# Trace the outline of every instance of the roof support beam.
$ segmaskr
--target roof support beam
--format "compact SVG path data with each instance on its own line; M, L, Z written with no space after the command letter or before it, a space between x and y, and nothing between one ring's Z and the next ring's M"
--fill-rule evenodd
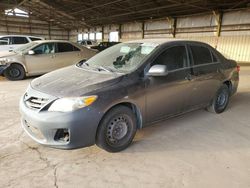
M88 20L89 22L97 20L106 20L108 19L120 17L130 15L143 13L153 11L157 11L168 8L171 9L169 8L177 7L180 5L178 4L172 4L170 5L169 4L159 7L152 7L145 9L144 9L137 11L129 12L125 12L121 13L108 16L105 17L92 19ZM197 2L197 0L195 1L191 1L193 2Z
M220 37L221 33L221 28L222 24L223 14L222 12L214 11L213 12L214 16L215 16L217 27L216 32L216 36L219 37Z
M72 15L73 15L85 12L86 11L91 10L97 8L98 8L109 5L123 1L125 0L116 0L114 1L113 1L106 3L91 7L78 11L73 12Z
M174 39L176 36L176 28L177 18L167 17L168 23L170 24L171 28L171 33Z
M142 39L144 39L145 35L145 23L146 22L142 21Z

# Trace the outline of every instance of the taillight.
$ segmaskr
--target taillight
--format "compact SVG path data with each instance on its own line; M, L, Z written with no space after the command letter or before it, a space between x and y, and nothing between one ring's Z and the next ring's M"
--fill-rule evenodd
M238 64L236 68L238 73L239 71L240 73L240 66Z

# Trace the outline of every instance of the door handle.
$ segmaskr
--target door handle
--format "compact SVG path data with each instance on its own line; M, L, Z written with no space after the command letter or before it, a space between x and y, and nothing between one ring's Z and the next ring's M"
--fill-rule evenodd
M193 79L191 74L187 74L189 75L186 75L185 79L191 81Z

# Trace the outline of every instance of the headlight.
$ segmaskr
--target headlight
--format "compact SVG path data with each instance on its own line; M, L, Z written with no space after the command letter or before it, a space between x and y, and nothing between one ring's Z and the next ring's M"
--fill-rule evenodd
M0 64L3 65L4 65L11 61L10 59L6 58L1 58L0 60Z
M97 96L93 95L95 96L88 96L72 98L62 98L55 101L52 104L49 108L48 111L64 112L68 112L76 110L90 105L97 99Z

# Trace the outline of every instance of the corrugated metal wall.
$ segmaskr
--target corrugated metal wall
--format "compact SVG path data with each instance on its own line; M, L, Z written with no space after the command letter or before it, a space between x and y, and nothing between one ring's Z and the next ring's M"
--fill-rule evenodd
M229 58L234 59L240 62L248 62L250 65L250 9L231 12L227 12L223 14L220 36L218 38L217 34L218 22L216 18L218 18L215 13L204 15L189 16L185 17L177 18L176 24L175 37L177 38L195 40L205 42L216 48L223 54ZM118 25L112 25L104 26L104 41L108 41L109 37L109 32L114 31L120 31L120 41L124 41L133 40L144 38L173 38L172 29L172 24L168 17L160 20L149 20L142 22L137 22L129 23Z
M245 62L250 64L250 9L231 12L227 12L223 14L220 36L217 36L218 22L218 14L214 13L206 15L200 15L177 18L176 25L175 36L176 38L185 39L196 40L200 41L205 42L216 48L223 54L229 58L234 59L240 62ZM114 31L121 31L120 37L121 35L120 41L125 41L138 39L145 38L173 38L172 28L172 24L168 17L160 20L150 20L142 22L138 22L128 23L120 25L112 25L104 26L104 39L106 42L109 38L109 32Z
M47 39L61 39L68 40L69 36L69 32L64 29L58 27L52 24L50 25L46 22L35 19L30 19L22 17L19 17L9 16L7 17L0 17L0 35L13 34L32 35L39 36L43 37Z
M240 62L249 62L250 64L250 36L244 35L240 36L225 36L219 37L219 39L217 49L221 52L226 56Z
M146 21L144 25L144 38L167 38L172 37L171 34L171 26L168 21L167 18L166 20L150 21Z
M175 37L178 38L196 40L205 42L217 48L222 53L228 57L241 62L250 62L250 9L224 13L223 16L220 37L217 36L217 30L218 26L215 14L200 15L177 18L176 24ZM0 35L9 34L26 34L42 36L48 39L62 39L76 41L78 33L85 33L102 32L104 41L109 41L109 33L113 31L120 31L120 41L134 40L144 38L173 38L173 24L170 18L166 18L158 20L148 20L141 22L126 23L118 25L118 24L107 25L88 29L76 30L72 30L70 33L64 29L60 28L55 25L51 24L51 26L46 22L40 21L33 18L31 19L15 17L0 17Z
M142 37L142 23L125 23L127 24L122 24L121 27L121 37L122 41L124 41L136 39L141 39Z
M221 34L218 38L216 35L216 28L217 28L216 24L215 15L197 16L187 18L179 19L177 22L177 33L176 37L179 38L194 40L205 42L216 48L223 54L227 57L235 60L239 62L245 62L250 63L250 10L243 10L245 11L240 11L224 13L222 23ZM184 29L188 28L188 30Z

